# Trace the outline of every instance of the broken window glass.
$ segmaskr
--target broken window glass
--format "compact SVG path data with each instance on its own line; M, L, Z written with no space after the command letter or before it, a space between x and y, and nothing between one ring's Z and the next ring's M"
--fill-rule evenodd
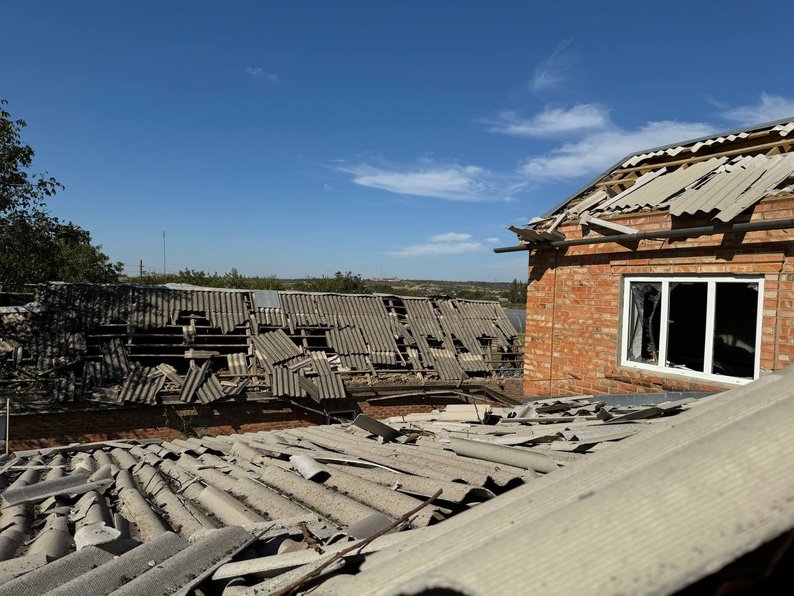
M669 293L668 335L667 348L667 365L702 372L704 371L704 364L706 333L708 284L704 282L671 282Z
M722 375L753 379L755 371L755 363L758 299L759 287L757 283L716 283L712 373Z
M658 364L658 354L660 323L661 282L631 282L630 287L629 333L628 354L628 359L635 362L644 363Z

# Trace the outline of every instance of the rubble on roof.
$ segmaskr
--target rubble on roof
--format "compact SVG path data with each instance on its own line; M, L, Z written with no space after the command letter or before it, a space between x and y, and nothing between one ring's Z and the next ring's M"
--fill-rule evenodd
M2 494L0 545L0 594L37 593L44 588L65 594L125 592L155 594L236 578L238 585L259 584L265 576L273 586L296 576L292 570L314 564L358 538L373 536L441 490L440 496L399 526L405 535L438 523L543 474L555 473L602 443L623 439L605 421L596 420L603 435L567 436L561 424L553 424L556 440L536 439L535 430L546 425L500 423L527 414L527 407L501 408L476 403L447 406L446 410L380 422L361 414L351 426L327 426L168 441L120 441L23 452L3 457L0 475ZM529 408L540 421L556 420L560 413L580 418L593 430L591 417L583 415L603 408L599 401L578 398L541 401ZM569 451L554 449L554 442L574 445ZM688 405L681 403L662 412L667 415ZM573 431L584 426L578 421L565 428ZM125 576L138 578L123 587ZM333 571L346 568L344 559ZM613 414L627 413L613 406ZM167 375L159 369L157 380Z
M664 404L673 410L656 413L657 417L616 424L591 420L567 424L561 435L574 443L595 441L588 432L636 431L615 441L601 443L597 451L460 515L404 544L367 556L356 574L333 576L322 584L322 594L425 594L433 590L454 594L490 594L497 585L501 593L676 593L690 586L692 593L721 593L773 584L776 573L784 577L792 554L790 537L794 524L794 446L780 439L794 423L794 367L728 392L685 403ZM558 423L521 425L534 433L558 434ZM560 573L560 561L574 565L575 572ZM555 414L531 405L539 417Z
M402 373L420 381L436 379L458 381L469 378L519 375L522 360L519 336L497 303L440 298L269 292L175 287L54 283L37 288L37 302L0 311L0 359L7 379L33 393L43 393L59 401L71 401L80 397L120 404L148 404L173 401L207 403L251 393L280 397L309 397L321 403L347 396L343 378L359 375L374 379L385 373Z
M776 461L762 446L782 447L775 431L755 433L757 425L789 426L794 389L785 375L775 374L723 395L640 399L623 406L594 397L551 398L509 408L476 403L451 405L443 410L378 421L363 416L350 426L327 426L168 441L121 441L15 453L0 460L2 491L0 542L0 595L30 593L84 594L129 593L150 595L175 593L273 593L290 586L300 593L320 583L321 593L423 593L438 582L453 593L482 594L515 586L573 593L592 586L626 592L640 576L644 591L674 591L714 571L770 536L794 526L791 479L779 466L794 461L788 452ZM739 471L747 469L755 476L773 470L779 482L768 487L766 508L733 497L735 491L757 490ZM599 565L560 575L553 570L562 555L585 561L600 545ZM733 466L707 464L725 451ZM708 477L688 475L694 461ZM603 538L629 535L603 549ZM740 523L747 529L729 536L726 529ZM696 551L680 544L679 539L698 541ZM676 492L678 501L658 501ZM746 449L748 435L758 447Z

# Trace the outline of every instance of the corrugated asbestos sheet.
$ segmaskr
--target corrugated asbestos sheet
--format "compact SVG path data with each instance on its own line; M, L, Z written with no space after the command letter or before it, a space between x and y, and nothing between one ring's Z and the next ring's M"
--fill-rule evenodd
M125 346L121 339L114 338L106 342L100 342L100 349L102 357L102 375L104 379L113 380L123 379L129 372L129 365Z
M668 211L675 217L700 214L709 215L715 222L730 222L766 197L791 192L794 179L794 156L791 152L792 143L788 136L794 128L794 122L789 121L772 125L764 125L634 155L602 174L587 186L561 203L542 218L537 218L518 233L520 240L536 244L555 239L563 240L565 236L553 238L543 236L566 220L581 221L582 225L590 225L588 216L616 215L647 211Z
M235 354L231 354L227 356L227 365L230 372L235 375L245 375L248 371L248 363L245 353L239 353Z
M253 339L256 352L259 359L272 365L287 361L297 356L301 355L301 351L282 329L258 335Z
M440 298L406 298L382 295L346 295L282 292L261 296L267 305L258 304L254 291L200 289L182 285L170 287L145 287L55 283L40 288L40 302L0 313L0 358L20 364L67 371L52 379L52 394L60 400L70 400L72 395L87 395L117 403L153 403L170 400L206 403L251 391L291 397L310 396L318 401L345 397L341 373L379 375L379 371L402 372L447 380L461 380L470 376L517 375L522 364L518 335L497 303Z
M794 446L778 439L794 421L794 369L781 374L776 373L747 386L691 404L689 410L669 420L663 418L646 427L630 425L639 432L608 445L606 449L508 493L432 529L410 544L386 548L367 558L360 573L326 581L324 594L424 594L433 591L461 594L522 593L567 594L676 593L702 579L711 582L696 592L719 593L739 585L747 588L770 572L787 546L772 547L776 555L757 556L734 567L732 562L794 529ZM559 561L588 561L572 573L559 573Z
M214 374L210 373L205 379L203 383L196 389L196 395L201 403L206 405L224 396L224 392L219 380Z
M195 364L191 363L187 373L184 378L179 393L179 400L185 402L191 402L193 399L198 388L203 384L209 365L209 360L207 360L198 368Z
M768 194L776 187L794 174L794 155L783 155L768 157L759 155L751 157L741 156L730 160L726 157L716 158L694 164L687 168L679 168L668 172L663 169L645 175L647 182L641 178L632 186L613 197L607 197L589 206L588 211L594 214L628 213L645 209L667 209L674 215L716 212L713 218L723 221L729 221Z
M122 387L118 398L120 402L132 402L152 404L156 403L156 396L163 387L165 383L166 378L164 374L156 368L141 367L133 370L127 377Z
M608 405L597 397L550 398L510 409L478 404L455 404L427 414L413 414L378 422L361 415L352 425L323 426L139 444L134 440L14 453L0 458L4 524L0 532L0 595L115 593L134 594L217 593L234 586L234 593L275 593L286 588L309 589L303 580L342 549L351 550L310 584L322 594L469 594L516 593L577 594L675 593L689 586L713 593L738 584L749 587L781 563L791 542L781 541L772 549L755 550L794 529L794 444L780 440L794 424L794 368L720 395L664 401L652 395L644 406L634 395L629 405ZM588 561L574 573L560 572L560 561ZM401 528L366 543L358 540L395 524ZM694 582L709 577L708 589ZM437 500L417 510L433 494Z

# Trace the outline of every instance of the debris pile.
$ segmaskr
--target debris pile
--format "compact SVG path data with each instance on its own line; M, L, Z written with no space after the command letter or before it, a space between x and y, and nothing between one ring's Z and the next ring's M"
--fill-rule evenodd
M402 374L417 383L433 379L460 382L469 378L520 375L521 360L519 336L497 303L440 298L402 298L394 296L347 295L86 284L51 284L36 288L36 299L24 306L0 307L0 382L18 394L45 395L58 402L86 399L117 404L179 401L207 403L254 393L278 397L308 397L318 402L346 397L344 378L363 376L372 381L380 375Z
M575 463L598 446L618 441L640 431L650 416L666 416L688 408L690 403L661 404L653 409L607 407L596 398L542 400L516 409L477 404L457 405L426 415L410 415L382 422L360 414L351 424L186 439L109 441L19 452L0 458L2 496L0 540L0 595L54 591L61 594L107 593L158 594L201 587L211 592L235 585L234 592L271 593L292 585L323 581L339 572L354 573L363 558L391 546L406 544L478 504Z

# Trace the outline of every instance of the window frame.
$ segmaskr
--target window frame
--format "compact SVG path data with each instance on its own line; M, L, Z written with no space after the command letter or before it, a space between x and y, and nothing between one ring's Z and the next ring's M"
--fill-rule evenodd
M764 290L764 276L752 275L716 275L712 276L684 275L662 275L655 276L624 276L622 285L621 310L620 366L697 379L731 384L742 385L757 379L760 374L760 367ZM661 320L659 335L659 362L666 362L669 309L670 283L697 282L707 283L706 320L706 335L704 349L704 370L711 371L713 362L716 283L758 283L758 289L754 373L752 379L722 375L706 372L670 367L658 364L640 363L628 359L628 351L630 320L630 284L634 282L653 282L662 284L660 308Z

